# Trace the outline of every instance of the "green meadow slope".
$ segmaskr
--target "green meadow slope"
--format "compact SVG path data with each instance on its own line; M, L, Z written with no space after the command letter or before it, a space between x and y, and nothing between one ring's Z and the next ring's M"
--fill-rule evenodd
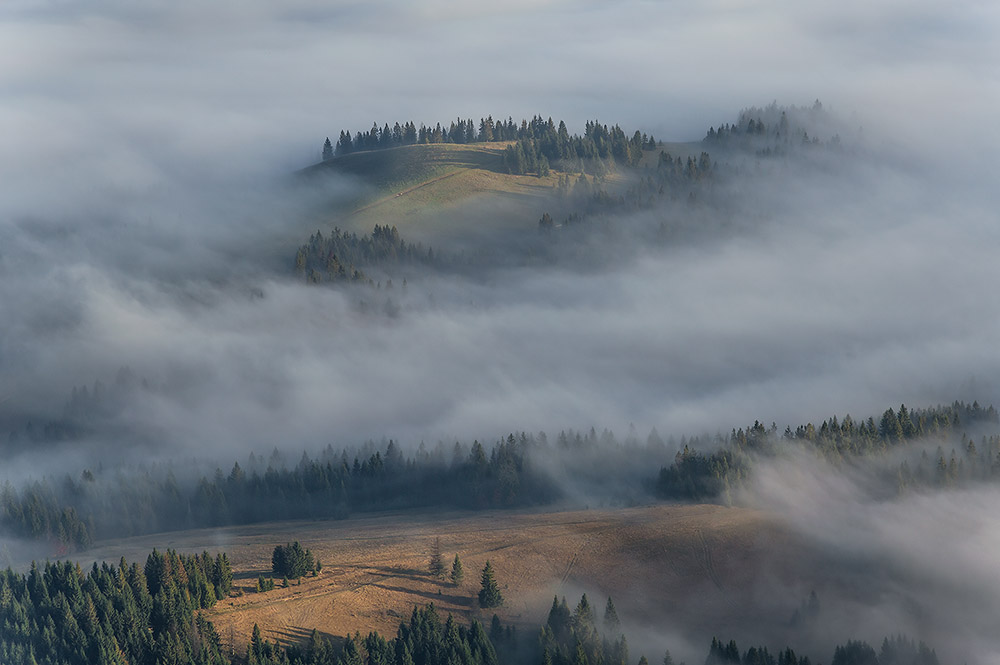
M481 241L498 232L534 229L542 213L547 212L556 217L572 212L558 194L557 186L562 173L554 168L548 176L508 174L503 164L503 151L508 143L454 144L444 143L416 145L347 154L306 168L300 173L311 178L346 178L357 190L346 205L330 206L317 212L312 224L319 229L339 228L366 234L376 225L396 225L407 239L438 245L444 234L452 242ZM605 187L612 191L627 184L634 171L622 169L606 178ZM700 144L668 144L662 147L675 155L697 153ZM648 150L638 168L655 168L659 150Z

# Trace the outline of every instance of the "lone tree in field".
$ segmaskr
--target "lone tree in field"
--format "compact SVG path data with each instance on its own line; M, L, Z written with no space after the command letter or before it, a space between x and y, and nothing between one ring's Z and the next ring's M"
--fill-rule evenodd
M275 546L272 556L272 570L274 574L286 578L298 579L314 569L313 554L307 549L302 548L297 541L291 544Z
M464 577L463 567L458 554L456 554L453 562L450 576L452 583L456 586L460 586Z
M443 578L445 574L445 567L442 556L441 549L440 539L439 537L434 540L432 548L428 567L431 574L438 578Z
M497 607L503 604L503 599L495 578L494 572L491 563L487 560L481 576L481 589L478 595L478 601L481 608L490 608Z

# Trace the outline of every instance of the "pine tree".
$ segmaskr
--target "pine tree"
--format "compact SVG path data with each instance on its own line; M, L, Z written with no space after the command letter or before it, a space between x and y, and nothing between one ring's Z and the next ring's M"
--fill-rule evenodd
M621 623L612 599L609 595L604 613L603 620L604 626L608 633L615 635L621 632Z
M478 595L479 604L481 608L490 608L497 607L503 604L503 599L495 578L494 572L491 563L487 560L481 576L481 589Z
M561 641L568 635L571 624L571 614L564 596L560 604L558 596L554 596L552 606L549 613L547 621L547 625L551 630L556 639Z
M333 158L334 154L333 146L328 136L325 141L323 146L322 157L323 161L327 161Z
M439 537L435 539L432 548L428 568L430 573L437 578L443 578L444 576L445 567L443 561L441 550L440 538Z
M456 554L453 562L450 576L452 583L456 586L460 586L464 577L463 567L458 554Z

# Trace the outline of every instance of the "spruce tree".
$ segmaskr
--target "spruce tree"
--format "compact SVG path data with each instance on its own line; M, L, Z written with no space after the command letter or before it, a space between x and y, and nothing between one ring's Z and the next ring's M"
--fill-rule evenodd
M323 161L327 161L333 158L334 154L333 146L328 136L325 141L323 146L322 157Z
M441 550L440 538L439 537L435 539L432 548L428 568L430 573L437 578L443 578L444 576L445 567L443 561Z
M452 565L451 574L451 581L456 586L460 586L464 577L463 567L458 554L456 554Z
M603 618L604 627L609 634L616 635L621 632L621 623L612 599L609 595Z
M495 578L494 572L491 563L487 560L481 576L481 589L478 595L479 604L481 608L490 608L497 607L503 604L503 599Z

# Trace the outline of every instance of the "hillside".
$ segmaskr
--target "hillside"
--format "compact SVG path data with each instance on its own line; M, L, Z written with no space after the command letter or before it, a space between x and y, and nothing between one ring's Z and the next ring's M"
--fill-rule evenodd
M341 155L301 170L300 174L318 183L337 178L346 178L353 183L356 193L345 206L325 205L316 211L311 223L320 230L336 227L360 233L369 233L374 225L396 225L408 239L439 245L444 233L450 243L481 242L502 231L533 229L542 213L547 212L557 217L573 212L558 196L556 188L562 172L554 168L546 176L509 174L503 164L503 150L513 142L465 144L442 143L411 145ZM655 167L660 148L677 156L698 155L700 143L672 143L644 152L639 169ZM623 168L605 177L605 187L612 192L625 188L632 179L633 169Z
M413 608L431 602L446 612L488 620L491 615L474 605L481 569L489 558L507 602L498 612L503 620L526 629L543 622L554 595L566 596L572 604L586 591L599 607L612 594L627 626L655 626L664 634L684 631L701 647L723 626L729 634L765 634L773 625L783 626L811 588L832 596L836 573L818 555L758 512L707 505L663 505L614 511L530 512L494 514L449 513L438 517L395 514L333 522L288 522L229 529L188 531L110 542L88 553L96 559L141 558L154 546L188 552L224 547L234 568L236 585L245 595L221 601L209 614L224 642L246 643L256 622L267 636L289 643L305 639L314 627L329 637L374 630L390 635ZM323 564L320 576L265 593L253 591L258 574L269 575L272 547L295 539L311 550ZM463 563L466 578L459 589L426 573L430 548L438 536L448 564L457 552ZM761 579L770 583L769 597L762 597Z
M513 210L513 220L530 214L528 221L552 193L558 178L554 174L544 178L526 175L515 176L504 172L502 161L503 143L463 145L444 143L406 146L346 154L304 169L301 173L312 178L346 177L357 182L357 195L345 208L327 208L317 214L319 228L338 226L347 230L367 232L376 224L390 224L405 228L408 236L419 239L443 230L443 222L472 214L476 199L502 199L506 210ZM498 220L498 224L509 224L511 220Z

